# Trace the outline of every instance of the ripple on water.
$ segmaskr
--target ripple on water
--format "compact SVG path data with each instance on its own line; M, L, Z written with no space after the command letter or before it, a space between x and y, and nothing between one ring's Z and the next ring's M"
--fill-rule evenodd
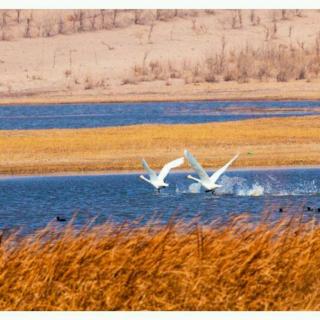
M259 118L264 117L277 117L300 116L319 114L320 110L318 101L313 101L197 101L192 102L130 103L88 104L51 105L5 106L0 107L0 130L30 129L73 128L90 128L139 124L152 123L177 124L182 123L199 123L229 121Z
M161 221L166 222L173 215L185 220L191 219L196 216L200 216L203 222L219 219L226 220L232 216L247 213L257 220L265 210L278 212L280 207L288 214L306 213L304 207L308 206L315 209L320 207L320 169L288 169L286 170L256 170L230 171L224 174L217 183L224 185L218 189L214 195L205 192L198 183L192 183L186 177L188 173L173 173L168 176L169 188L157 192L139 178L139 174L83 176L30 177L0 179L0 228L22 227L28 232L44 226L58 216L63 216L69 221L73 214L77 213L76 223L80 226L96 216L96 223L101 223L110 219L116 222L131 221L138 219L145 221L153 217L160 217ZM320 217L316 209L307 213Z

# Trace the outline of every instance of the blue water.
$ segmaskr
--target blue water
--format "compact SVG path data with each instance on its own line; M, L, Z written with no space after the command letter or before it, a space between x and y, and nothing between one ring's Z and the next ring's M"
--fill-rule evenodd
M166 124L185 123L199 123L227 121L266 117L283 117L299 115L311 115L319 113L320 102L316 101L253 101L249 102L243 101L200 101L196 102L173 102L135 103L89 104L52 105L4 106L0 107L0 130L25 129L75 128L87 128L130 125L148 123L162 123Z
M28 233L45 226L58 215L70 220L74 213L78 214L74 223L80 227L96 216L96 224L109 220L116 222L131 221L138 219L145 221L151 218L158 218L165 223L173 214L178 218L188 221L198 216L205 223L217 219L226 220L241 213L247 213L257 220L262 216L263 212L273 213L275 217L281 216L279 208L283 208L285 214L298 214L302 213L308 216L320 216L316 209L320 207L320 169L290 169L284 170L230 171L223 175L218 182L225 186L218 191L216 195L208 194L198 188L197 184L189 185L193 182L186 179L186 173L173 173L166 177L171 186L158 193L148 184L143 181L135 174L83 176L23 177L4 178L0 180L0 229L9 228L22 228L22 232ZM307 205L316 210L309 213L306 209ZM65 224L65 222L53 222L59 224Z

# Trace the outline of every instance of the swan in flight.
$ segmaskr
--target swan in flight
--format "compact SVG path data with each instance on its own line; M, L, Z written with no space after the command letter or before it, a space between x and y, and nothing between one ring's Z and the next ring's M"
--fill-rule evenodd
M220 186L222 185L216 184L216 182L219 178L236 159L238 158L239 154L235 156L227 163L221 168L219 169L209 177L205 170L202 167L198 162L187 149L186 151L185 149L184 154L187 159L192 167L198 175L200 179L194 178L193 176L189 175L186 177L188 178L198 182L199 183L206 189L206 192L210 192L214 193L215 189L223 186Z
M152 170L144 159L142 161L143 166L149 176L149 179L148 179L142 175L140 175L140 178L145 181L153 185L160 193L160 189L170 186L166 183L164 181L166 177L172 168L178 167L182 165L184 162L184 158L182 157L177 159L176 159L168 163L163 167L158 175L157 175L155 171Z

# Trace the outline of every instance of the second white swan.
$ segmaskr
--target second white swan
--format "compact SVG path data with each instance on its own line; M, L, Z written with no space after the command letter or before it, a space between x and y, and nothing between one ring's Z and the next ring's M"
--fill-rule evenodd
M199 163L192 155L188 150L184 150L184 154L186 158L192 167L198 175L200 179L198 179L190 175L186 177L190 179L196 181L202 185L206 190L206 192L210 192L214 193L215 189L223 186L217 184L216 183L219 178L236 159L238 158L239 154L235 156L227 163L221 168L219 169L210 176L207 173Z

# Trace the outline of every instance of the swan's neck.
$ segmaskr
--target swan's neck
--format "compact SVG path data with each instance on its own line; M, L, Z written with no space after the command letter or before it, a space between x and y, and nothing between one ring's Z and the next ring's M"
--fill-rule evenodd
M187 178L188 178L195 181L199 183L200 183L202 182L198 179L190 175L188 175Z
M153 183L148 179L146 178L142 175L140 175L140 178L145 181L151 184Z

